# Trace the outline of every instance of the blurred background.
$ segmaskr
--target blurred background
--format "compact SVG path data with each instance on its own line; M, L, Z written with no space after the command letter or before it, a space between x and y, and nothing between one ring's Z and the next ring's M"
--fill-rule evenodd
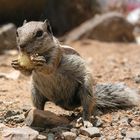
M86 20L93 16L98 11L97 8L99 7L93 5L97 5L95 1L94 3L94 0L86 0L88 1L82 0L75 0L72 2L71 2L68 0L59 0L61 1L53 0L29 0L31 1L23 0L18 1L14 0L10 1L11 0L4 1L6 0L1 0L0 3L0 18L1 16L0 23L2 24L12 22L16 24L18 26L23 24L24 19L27 19L27 21L34 20L42 20L48 18L50 21L54 31L56 35L61 35L80 24L81 23Z
M31 1L23 0L18 0L20 1L12 0L13 1L7 0L0 0L0 23L3 24L11 22L15 23L17 26L22 25L24 19L27 19L27 21L34 20L42 20L46 18L50 20L51 24L53 27L54 33L57 35L62 35L67 32L76 27L88 19L93 18L96 14L100 14L111 11L116 11L120 12L126 16L132 11L140 7L140 1L138 0L123 0L119 1L115 0L75 0L71 2L68 0L58 0L60 1L54 0L29 0Z
M87 38L110 42L112 41L123 42L133 42L136 40L138 41L139 39L135 39L135 36L138 36L139 32L140 20L140 0L124 0L120 1L114 0L75 0L71 2L68 0L29 0L31 1L23 0L18 0L20 1L15 0L9 1L11 0L0 0L0 25L2 26L10 23L15 24L5 28L9 28L3 30L13 30L10 32L14 32L13 26L17 27L22 26L23 21L26 19L27 21L36 20L42 20L49 19L55 36L60 37L62 41L67 40L73 41L82 38ZM1 48L14 47L6 45L12 44L5 40L5 43L1 43ZM107 33L108 27L110 31ZM1 42L3 42L3 37L2 37ZM13 35L11 40L13 42ZM8 40L10 37L5 38ZM2 31L5 32L7 31Z

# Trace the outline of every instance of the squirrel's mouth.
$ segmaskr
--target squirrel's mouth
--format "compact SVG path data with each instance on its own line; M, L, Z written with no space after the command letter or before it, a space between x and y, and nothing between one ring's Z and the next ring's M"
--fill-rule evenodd
M19 51L24 52L30 55L34 54L36 52L32 49L27 49L26 47L24 48L17 47L19 48Z
M21 45L19 44L17 47L19 51L24 52L26 52L28 54L33 54L37 52L36 48L31 44Z
M37 51L34 47L27 45L29 46L25 46L24 48L19 47L20 50L27 53L28 54L33 54L37 52Z

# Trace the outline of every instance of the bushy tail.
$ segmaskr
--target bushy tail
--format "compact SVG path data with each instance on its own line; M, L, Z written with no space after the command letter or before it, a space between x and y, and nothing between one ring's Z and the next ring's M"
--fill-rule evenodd
M136 106L140 103L140 98L139 91L137 90L132 89L128 87L122 83L117 83L113 84L107 84L97 85L96 88L96 94L97 108L101 109L105 110L103 109L123 108L127 108L131 107Z

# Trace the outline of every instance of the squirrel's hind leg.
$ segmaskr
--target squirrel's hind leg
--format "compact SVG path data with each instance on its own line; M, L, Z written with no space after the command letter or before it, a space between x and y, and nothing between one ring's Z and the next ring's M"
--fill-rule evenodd
M93 124L90 123L90 117L92 116L95 106L95 97L93 97L93 91L92 86L90 90L89 87L87 90L86 86L83 86L79 91L81 102L82 108L83 106L83 114L84 126L89 127L91 127L89 126Z
M48 99L40 93L38 89L34 86L32 88L31 94L31 98L33 105L36 109L44 110L44 107L47 100L48 102Z

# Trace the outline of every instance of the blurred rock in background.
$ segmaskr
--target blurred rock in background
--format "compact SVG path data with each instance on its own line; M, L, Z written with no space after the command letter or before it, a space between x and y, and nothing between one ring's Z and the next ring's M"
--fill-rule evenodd
M127 15L126 19L127 17L128 23L129 21L132 25L133 23L134 28L133 33L136 39L136 41L139 45L140 43L140 8L138 8L133 10Z
M140 8L138 8L136 9L131 11L127 16L127 20L134 25L140 26Z
M62 39L70 41L75 41L81 39L85 39L85 38L97 40L101 41L112 42L134 42L135 40L133 33L134 26L126 20L124 16L120 13L116 12L111 12L96 16L85 22L80 26L73 30L69 33Z
M125 14L129 13L131 11L140 7L140 0L98 0L98 1L101 6L102 11L116 11L121 12Z
M16 48L16 26L13 24L9 24L11 23L4 25L0 27L0 54L3 50L14 49Z

